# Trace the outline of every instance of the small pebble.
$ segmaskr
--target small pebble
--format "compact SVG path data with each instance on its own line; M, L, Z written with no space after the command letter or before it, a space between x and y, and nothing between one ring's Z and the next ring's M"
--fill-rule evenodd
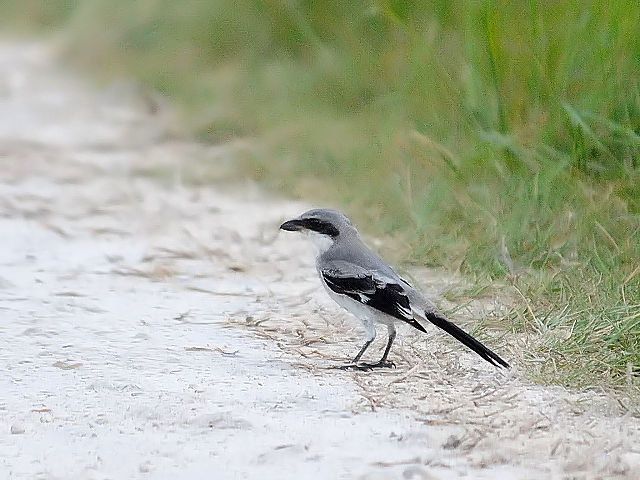
M13 425L12 425L10 430L11 434L21 434L25 433L25 429L21 425L15 424Z

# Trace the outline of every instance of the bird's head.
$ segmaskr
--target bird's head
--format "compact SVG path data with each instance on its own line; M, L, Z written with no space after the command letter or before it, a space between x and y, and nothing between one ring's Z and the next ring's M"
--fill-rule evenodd
M347 235L358 232L348 218L339 211L328 209L314 209L307 211L298 217L281 224L280 229L288 231L299 231L307 234L321 253L327 250L335 241L338 237Z

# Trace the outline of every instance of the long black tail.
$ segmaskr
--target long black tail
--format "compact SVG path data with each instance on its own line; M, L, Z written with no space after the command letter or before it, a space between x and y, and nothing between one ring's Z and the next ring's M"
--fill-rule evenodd
M509 364L480 342L457 326L438 314L433 312L425 312L425 315L428 320L435 325L451 335L459 341L475 352L487 361L497 367L503 367L510 368Z

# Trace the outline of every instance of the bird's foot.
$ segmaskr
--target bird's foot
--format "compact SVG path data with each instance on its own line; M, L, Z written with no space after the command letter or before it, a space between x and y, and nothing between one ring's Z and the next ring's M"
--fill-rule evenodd
M342 365L338 367L341 370L347 371L350 370L354 370L367 371L372 369L364 364L350 363L351 364Z
M367 363L361 365L369 369L382 368L396 368L396 366L393 362L389 361L385 361L383 363L382 361L375 363L371 364Z
M337 368L343 370L350 370L369 371L378 368L396 368L396 366L393 362L385 361L386 362L368 363L354 363L343 365Z

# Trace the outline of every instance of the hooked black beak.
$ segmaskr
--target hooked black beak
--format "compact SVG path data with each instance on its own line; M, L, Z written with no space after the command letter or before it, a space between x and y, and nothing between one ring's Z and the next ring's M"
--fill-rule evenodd
M298 231L305 228L304 223L302 220L296 219L295 219L287 221L280 226L280 229L288 231Z

